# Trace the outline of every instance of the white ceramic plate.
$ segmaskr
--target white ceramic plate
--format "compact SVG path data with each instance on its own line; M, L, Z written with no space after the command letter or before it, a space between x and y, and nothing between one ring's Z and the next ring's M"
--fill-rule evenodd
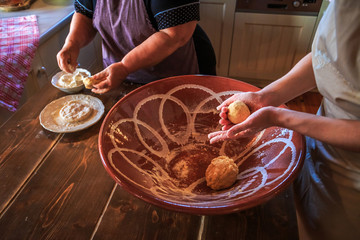
M42 111L39 116L40 120L40 124L46 129L53 132L62 133L69 133L79 131L87 128L93 125L100 120L104 113L104 106L101 100L95 97L88 95L80 94L75 95L69 95L55 100L48 104ZM92 110L88 117L84 120L70 123L64 121L60 115L60 111L65 104L73 100L78 101L85 103L90 106Z

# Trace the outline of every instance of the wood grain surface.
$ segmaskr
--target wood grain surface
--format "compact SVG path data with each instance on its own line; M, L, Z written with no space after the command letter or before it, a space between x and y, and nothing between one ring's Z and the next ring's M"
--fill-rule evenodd
M295 209L290 188L264 204L244 211L231 214L210 216L193 215L170 211L149 204L125 191L112 180L103 167L98 150L98 137L101 121L87 129L76 133L63 134L50 132L41 127L38 116L43 108L52 101L65 95L49 84L44 87L40 93L32 98L8 121L0 129L0 239L144 239L168 239L172 240L195 239L217 240L222 239L274 239L279 240L298 239ZM122 96L139 86L125 85L120 89L104 95L95 95L103 101L106 113ZM303 99L291 102L287 105L293 109L313 112L318 106L320 99L315 97L310 99L310 105ZM89 90L84 90L83 94L91 94Z

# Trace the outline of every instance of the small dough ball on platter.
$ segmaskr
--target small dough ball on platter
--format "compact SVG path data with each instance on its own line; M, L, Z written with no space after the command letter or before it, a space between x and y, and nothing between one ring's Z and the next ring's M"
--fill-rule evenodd
M214 190L218 190L230 187L234 184L237 178L238 172L238 167L235 163L234 160L226 156L219 156L219 157L212 159L212 160L210 164L206 170L205 175L206 181L208 186Z
M243 102L239 100L235 101L228 106L228 118L232 123L237 124L245 120L250 115L250 111L246 104Z

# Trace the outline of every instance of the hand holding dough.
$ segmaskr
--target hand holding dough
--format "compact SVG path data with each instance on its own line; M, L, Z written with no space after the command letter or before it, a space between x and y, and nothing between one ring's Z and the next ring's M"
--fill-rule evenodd
M234 163L233 159L230 158L226 156L220 156L218 157L213 159L207 169L205 175L207 186L215 190L218 190L229 187L234 184L237 178L238 172L238 166Z
M97 84L99 82L95 80L95 79L91 77L87 77L83 79L83 82L85 86L85 88L90 89L94 88L93 87L93 85Z
M235 101L228 106L228 118L232 123L237 124L243 121L250 115L250 111L246 104L241 101L237 100L238 101Z

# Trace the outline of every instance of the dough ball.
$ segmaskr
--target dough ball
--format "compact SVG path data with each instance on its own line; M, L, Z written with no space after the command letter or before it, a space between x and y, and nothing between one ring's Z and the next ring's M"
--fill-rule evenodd
M92 78L91 77L87 77L83 79L83 81L85 88L90 89L93 87L92 80Z
M206 181L208 186L214 190L218 190L222 189L227 188L234 184L237 178L238 172L238 167L232 159L226 156L220 156L218 157L213 159L210 164L206 170L205 175Z
M85 88L90 89L94 87L92 86L96 84L99 82L95 80L91 77L85 77L87 78L83 78L83 82L85 86Z
M241 101L237 100L238 101L235 101L228 106L228 118L232 123L237 124L243 121L250 115L250 111L246 104Z
M82 121L86 119L90 116L92 112L92 108L88 105L87 104L80 101L73 100L66 103L60 110L60 116L64 121L69 123Z

